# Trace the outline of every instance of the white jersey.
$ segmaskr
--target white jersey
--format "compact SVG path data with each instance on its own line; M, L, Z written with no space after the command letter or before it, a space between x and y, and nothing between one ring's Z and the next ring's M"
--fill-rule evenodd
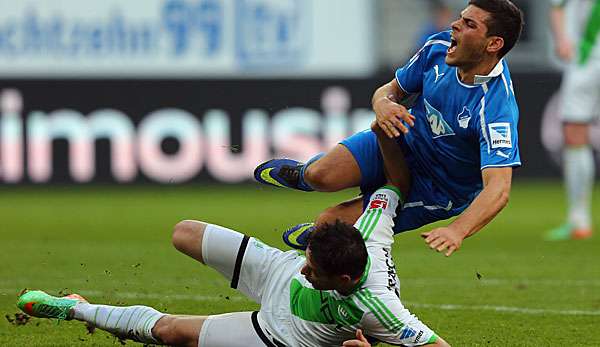
M565 25L566 32L572 43L576 53L576 59L573 61L579 63L592 61L600 62L600 24L600 0L552 0L553 5L564 7Z
M278 279L268 281L274 285L267 289L268 297L261 300L261 309L258 316L260 324L277 339L293 346L341 346L343 341L354 338L357 329L362 329L365 335L380 341L408 346L418 346L437 340L437 335L407 310L400 301L400 287L391 253L393 241L393 221L399 201L399 193L395 188L386 186L380 189L373 194L367 208L355 225L365 240L369 256L368 265L356 289L351 295L345 296L335 291L322 291L314 289L299 271L306 261L303 256L293 252L284 253L286 260L278 265L286 269L277 272Z

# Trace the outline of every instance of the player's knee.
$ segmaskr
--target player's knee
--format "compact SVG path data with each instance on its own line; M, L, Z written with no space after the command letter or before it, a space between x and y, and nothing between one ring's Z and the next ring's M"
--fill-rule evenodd
M206 224L202 222L190 220L183 220L175 225L172 236L172 243L175 248L181 252L201 261L201 244Z
M589 144L589 125L585 124L578 124L566 123L563 128L564 141L566 146L570 146L577 147L587 145Z
M166 315L161 318L157 321L155 325L152 329L152 334L154 338L167 345L174 345L176 338L175 334L173 327L173 322L175 318L172 316Z

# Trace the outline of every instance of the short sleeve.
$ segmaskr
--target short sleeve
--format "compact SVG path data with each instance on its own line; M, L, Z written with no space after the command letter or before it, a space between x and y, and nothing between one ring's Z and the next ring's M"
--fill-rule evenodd
M355 226L360 232L367 245L376 244L384 247L388 247L392 245L394 241L393 237L394 235L393 229L396 210L399 204L401 194L398 189L392 186L384 186L373 193L370 198L369 202L364 211L355 224Z
M373 294L368 290L361 290L357 296L366 309L361 321L361 325L367 335L380 341L396 345L409 346L416 346L436 342L437 336L433 330L423 323L407 309L403 306L400 300L392 294L381 296L377 296Z
M491 101L488 105L482 105L483 110L480 110L480 121L477 128L479 134L480 152L480 166L482 170L486 168L495 167L516 167L521 166L518 138L518 110L515 102L506 99L505 95L498 95L495 100L490 95L486 95L485 98Z
M424 45L403 67L396 70L395 74L396 80L402 90L409 94L421 93L422 89L423 75L428 51Z

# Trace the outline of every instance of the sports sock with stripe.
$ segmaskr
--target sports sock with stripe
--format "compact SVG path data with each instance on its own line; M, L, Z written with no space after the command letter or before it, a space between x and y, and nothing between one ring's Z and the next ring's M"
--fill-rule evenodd
M156 323L164 314L150 307L144 306L134 306L122 307L103 305L99 305L82 302L76 304L73 310L73 318L78 320L87 322L100 329L107 331L120 337L134 340L142 343L155 344L160 343L152 334L152 329Z

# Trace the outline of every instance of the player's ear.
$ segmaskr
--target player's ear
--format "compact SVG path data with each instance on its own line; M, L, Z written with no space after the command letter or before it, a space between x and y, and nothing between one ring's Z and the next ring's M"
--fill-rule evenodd
M355 281L354 280L350 275L341 275L340 278L341 282L345 284L349 284Z
M486 49L488 52L494 54L494 53L498 53L504 46L504 40L502 37L496 36L492 36L488 38L488 41Z

